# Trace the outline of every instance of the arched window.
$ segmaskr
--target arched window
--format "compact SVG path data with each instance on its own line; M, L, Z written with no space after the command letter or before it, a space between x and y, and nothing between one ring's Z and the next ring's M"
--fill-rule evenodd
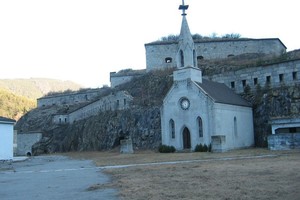
M165 63L172 63L172 58L171 57L167 57L166 59L165 57Z
M202 138L203 136L203 123L201 117L198 117L197 119L197 123L198 127L199 137Z
M184 67L184 55L182 50L180 50L180 66L183 67Z
M237 119L238 118L234 117L234 134L236 137L238 133L237 132Z
M172 118L169 122L169 125L170 135L173 140L175 137L175 123L173 119Z

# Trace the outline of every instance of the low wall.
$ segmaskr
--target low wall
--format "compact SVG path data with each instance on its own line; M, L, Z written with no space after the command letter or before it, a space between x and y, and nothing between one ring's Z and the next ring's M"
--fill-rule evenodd
M273 134L268 136L268 148L271 150L285 150L296 149L300 149L300 133L284 133L282 134Z
M30 133L26 134L19 134L17 135L18 139L17 140L17 155L19 156L23 156L32 155L32 147L35 143L39 142L42 138L42 133Z

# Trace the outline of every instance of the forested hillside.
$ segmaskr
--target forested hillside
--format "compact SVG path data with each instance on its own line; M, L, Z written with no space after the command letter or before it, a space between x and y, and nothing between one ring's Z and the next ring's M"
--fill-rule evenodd
M0 88L0 116L6 117L17 120L27 112L36 107L36 101L22 96L16 95L11 92Z
M33 78L29 79L0 79L0 88L2 88L12 92L14 94L27 97L31 99L36 99L41 97L50 92L55 92L69 90L79 90L82 86L73 82L69 81L64 81L52 79L36 78Z

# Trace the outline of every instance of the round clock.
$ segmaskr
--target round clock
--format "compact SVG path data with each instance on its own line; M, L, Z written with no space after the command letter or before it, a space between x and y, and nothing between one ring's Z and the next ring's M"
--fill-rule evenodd
M183 110L187 110L190 106L190 101L186 98L182 98L180 101L180 105Z

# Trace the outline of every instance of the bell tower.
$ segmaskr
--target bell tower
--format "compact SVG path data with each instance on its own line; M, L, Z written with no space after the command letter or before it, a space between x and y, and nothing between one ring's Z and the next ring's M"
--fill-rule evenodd
M197 57L194 43L188 24L186 17L186 10L188 10L189 6L190 5L185 5L185 4L184 0L182 0L182 5L179 6L179 10L182 10L182 20L181 27L178 44L178 50L176 58L177 64L177 71L174 72L174 81L179 81L181 80L190 79L197 82L202 82L202 75L201 71L197 66Z

